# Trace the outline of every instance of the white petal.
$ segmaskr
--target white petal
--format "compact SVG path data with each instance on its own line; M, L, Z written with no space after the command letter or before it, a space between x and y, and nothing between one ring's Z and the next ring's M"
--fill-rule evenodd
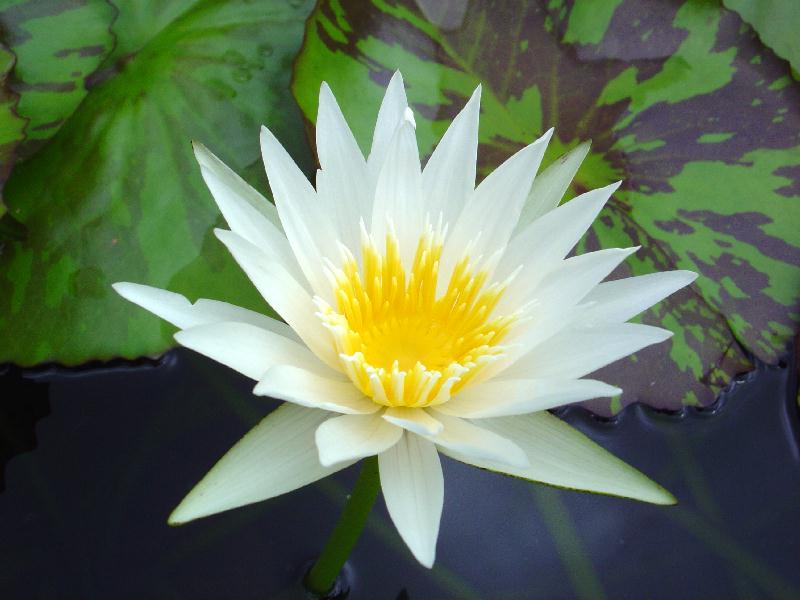
M694 281L697 277L696 273L689 271L671 271L655 273L601 283L584 298L587 308L578 321L588 325L624 322Z
M625 249L611 248L583 254L569 258L561 262L542 278L535 276L539 283L532 286L525 280L533 274L528 270L523 270L511 283L507 291L524 302L534 298L542 304L556 302L563 306L577 304L621 263L628 257L637 251L639 247ZM504 303L496 309L502 312L508 305ZM523 287L525 291L518 289Z
M336 170L343 169L347 171L357 168L359 175L365 175L366 163L360 149L328 84L323 82L320 89L318 112L316 127L316 143L320 164L323 170Z
M316 316L317 308L307 291L279 264L269 260L259 249L234 233L226 230L216 229L215 234L226 246L269 305L285 320L311 350L324 362L336 370L342 369L329 333Z
M434 444L412 433L404 433L400 441L391 448L379 455L379 465L382 490L389 514L399 533L417 560L424 566L431 568L435 559L435 551L444 499L444 488L442 471L437 451Z
M546 342L537 346L504 371L502 379L512 379L529 377L538 378L579 378L613 362L638 351L647 346L664 341L673 335L671 331L641 324L624 323L590 328L571 329L558 333Z
M333 176L331 171L317 170L316 181L317 196L320 204L326 208L318 216L318 218L329 218L334 227L339 242L349 249L359 262L360 260L361 246L360 229L359 225L362 219L362 207L357 204L352 196L342 198L341 185L338 176ZM328 257L334 264L339 265L339 254L335 257Z
M191 491L169 517L169 524L180 524L205 516L250 504L286 493L313 482L348 466L347 462L337 464L331 467L324 467L319 463L314 442L314 433L320 423L329 417L329 413L290 405L282 405L264 419L225 454L222 458Z
M493 380L466 388L448 402L436 407L439 412L464 418L482 418L515 415L550 409L570 403L601 397L611 397L621 394L621 389L596 380L586 379L565 380L545 379L513 379L511 380Z
M495 276L499 281L507 278L521 266L522 270L516 278L525 281L525 286L516 286L515 290L510 290L502 297L501 304L510 306L518 304L541 279L568 254L589 227L615 190L620 186L619 182L605 187L587 192L546 214L532 223L510 241L496 270Z
M413 111L410 107L406 107L404 111L404 119L416 130L416 122Z
M214 196L221 211L232 231L257 247L269 258L281 264L296 279L306 285L306 278L299 265L284 233L259 214L248 204L242 200L236 201L226 186L221 183L216 174L201 167L201 172L208 187Z
M434 435L439 433L443 428L442 424L423 409L419 408L401 407L390 407L383 413L383 419L399 427L403 428L420 435Z
M439 447L481 460L489 460L515 467L526 467L529 463L528 458L523 450L514 442L489 430L482 427L480 423L475 424L457 417L447 415L437 411L436 418L441 420L444 428L438 435L427 437Z
M279 216L274 205L240 177L201 143L193 142L194 154L201 168L201 173L217 204L231 229L257 245L266 236L273 237L277 232L286 244Z
M377 411L379 407L363 394L349 381L327 378L306 370L286 365L277 365L268 369L254 389L253 394L266 396L309 407L322 409L345 414L369 414Z
M552 210L558 205L579 167L589 151L590 142L584 142L557 159L540 174L535 179L522 211L516 230L517 232L521 231L530 223Z
M533 348L543 343L549 348L549 340L558 333L575 325L582 313L586 312L586 306L576 306L593 288L625 259L639 248L635 247L627 249L609 249L588 253L561 261L543 278L539 272L523 269L511 283L495 309L498 314L512 313L522 305L529 305L526 316L528 320L518 326L511 332L506 341L513 344L504 358L489 365L479 375L475 383L487 380L495 376ZM520 374L518 378L529 378L531 374Z
M372 228L371 232L376 243L382 246L386 235L387 219L391 220L400 244L400 250L404 265L409 268L414 256L419 238L423 228L421 174L419 158L413 126L407 121L403 121L398 127L388 149L386 161L380 171L376 186L372 217Z
M403 430L382 419L380 415L376 413L371 415L344 415L331 418L320 425L316 432L315 438L319 454L320 462L324 465L332 465L338 462L357 460L366 457L378 454L392 447L402 436Z
M247 323L283 336L292 340L302 343L301 339L290 326L282 321L224 302L207 299L198 299L193 306L199 311L202 311L207 323L223 321L230 321Z
M553 131L552 128L543 136L508 159L483 180L465 206L445 244L442 257L438 293L444 293L454 266L462 258L467 247L471 248L472 257L488 256L505 247L518 219L522 205L532 183Z
M330 286L324 275L322 258L327 257L332 259L338 257L337 240L329 218L321 218L320 211L324 208L318 200L314 189L283 147L269 130L262 126L261 133L261 147L267 174L284 230L299 265L308 281L315 292L330 302L331 298Z
M422 180L426 204L425 208L434 223L441 212L445 223L454 223L472 194L475 186L481 87L479 84L465 106L454 119L430 157L423 171Z
M478 460L461 453L443 450L445 454L466 463L518 477L566 488L620 496L658 504L675 504L675 499L670 493L637 470L623 462L581 433L547 412L543 411L522 416L504 417L480 420L480 424L513 441L525 451L530 460L530 466L523 468L516 468L486 460Z
M247 323L225 322L217 322L188 328L175 334L175 339L182 345L217 361L255 380L261 379L267 369L277 364L286 364L296 366L332 378L342 378L343 376L325 365L309 350L300 343Z
M339 239L355 252L358 248L359 236L359 223L362 219L367 220L371 214L372 192L366 162L333 94L328 85L323 82L320 89L318 112L316 124L316 146L319 160L324 176L324 184L331 215L335 217ZM328 259L335 259L339 255L327 255Z
M126 282L119 282L111 285L122 297L142 307L174 325L182 329L215 322L228 321L247 323L296 341L300 340L296 333L285 323L253 311L220 301L201 299L192 304L182 295L155 287Z
M371 151L368 160L368 166L373 182L377 180L378 174L385 161L389 146L399 124L404 119L405 111L408 107L402 75L397 70L393 75L387 87L378 115L374 131Z
M533 305L525 315L527 320L517 325L504 340L507 347L503 356L485 365L471 381L471 385L477 385L495 378L524 357L534 348L540 345L546 345L549 340L561 332L570 328L575 320L575 316L583 307L552 302L547 305ZM530 373L520 373L517 369L515 378L532 378ZM502 377L508 378L507 374Z

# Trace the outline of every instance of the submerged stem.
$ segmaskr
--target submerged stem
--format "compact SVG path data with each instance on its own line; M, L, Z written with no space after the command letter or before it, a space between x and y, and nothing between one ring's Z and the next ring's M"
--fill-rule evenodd
M308 589L319 596L323 596L331 590L337 577L362 531L380 488L380 480L377 456L364 459L358 479L337 523L320 555L306 576L305 584Z

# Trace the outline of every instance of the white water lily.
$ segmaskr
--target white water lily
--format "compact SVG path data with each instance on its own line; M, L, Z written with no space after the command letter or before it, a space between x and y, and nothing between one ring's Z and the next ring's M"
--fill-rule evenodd
M590 191L558 206L588 147L578 146L534 179L553 130L509 158L475 188L480 88L473 94L422 169L401 75L391 79L379 112L370 154L365 160L327 84L322 86L315 134L320 165L314 189L275 137L264 127L261 143L274 206L200 144L195 151L203 176L230 228L215 232L283 322L220 301L200 300L193 304L179 294L133 283L114 284L120 295L179 327L176 341L257 381L253 393L287 401L235 444L170 515L170 523L181 523L286 493L349 466L361 458L378 455L381 484L389 514L414 556L425 566L433 565L444 495L443 476L438 452L472 465L547 484L665 504L675 502L670 493L546 411L568 403L620 394L621 389L584 376L614 361L670 337L670 331L625 321L694 280L692 272L676 271L602 282L636 248L603 250L566 258L619 184Z

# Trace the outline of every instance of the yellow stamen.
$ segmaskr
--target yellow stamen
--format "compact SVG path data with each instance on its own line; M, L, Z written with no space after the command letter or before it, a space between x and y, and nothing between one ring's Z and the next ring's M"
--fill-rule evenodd
M315 299L323 323L331 332L345 371L358 388L377 403L386 406L424 407L444 403L475 376L485 365L501 356L505 349L500 343L517 316L492 316L492 311L505 290L505 285L496 283L485 286L488 270L476 268L466 255L455 265L446 290L440 297L436 296L443 237L441 231L428 226L419 240L411 268L407 272L403 265L397 238L391 231L386 237L385 252L381 253L372 239L362 230L362 270L348 249L342 248L343 260L340 268L329 265L330 276L334 287L335 309L320 298Z

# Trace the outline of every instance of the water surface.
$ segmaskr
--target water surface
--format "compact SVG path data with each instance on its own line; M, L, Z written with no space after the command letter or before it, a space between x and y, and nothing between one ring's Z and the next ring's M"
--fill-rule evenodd
M0 495L0 598L106 598L177 598L302 599L298 581L303 568L324 543L358 471L356 467L282 497L175 528L166 526L167 515L217 459L278 403L250 395L251 383L232 371L188 351L177 350L158 362L103 366L72 372L55 370L21 373L10 369L0 380L3 411L0 449L7 455L32 448L34 420L36 448L11 458L5 468L5 489ZM795 375L790 368L761 368L727 392L715 410L666 415L632 405L613 423L599 421L581 409L564 410L562 417L672 491L681 502L675 507L657 507L619 499L557 490L474 469L444 458L445 504L435 569L428 571L415 562L390 523L381 499L352 557L349 573L352 600L408 599L651 598L800 598L800 465Z

